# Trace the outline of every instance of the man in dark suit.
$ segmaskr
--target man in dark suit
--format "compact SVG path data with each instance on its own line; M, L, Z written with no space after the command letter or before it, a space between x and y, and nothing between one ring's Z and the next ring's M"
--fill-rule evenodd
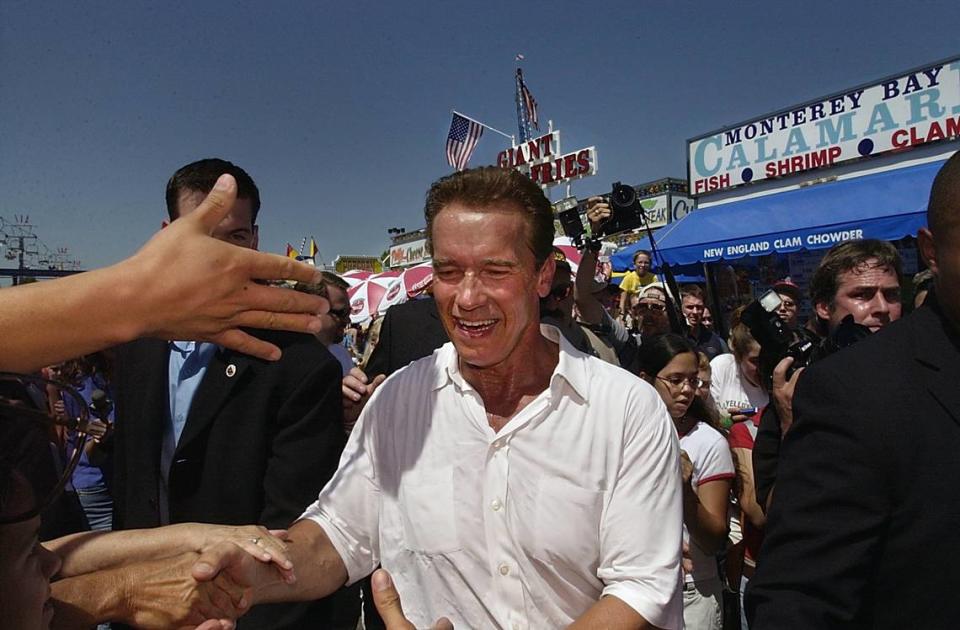
M935 178L927 211L929 227L919 231L919 250L935 276L935 291L921 309L853 346L809 367L800 379L794 401L794 424L785 437L760 561L745 602L752 630L803 628L955 628L960 618L960 602L953 593L960 580L960 511L953 495L960 481L957 454L960 450L960 154L954 154Z
M207 343L143 340L119 347L117 377L117 430L115 442L115 522L118 528L128 529L191 521L230 524L256 523L272 528L286 528L297 518L333 474L345 441L339 392L340 367L324 346L311 336L284 332L254 331L250 332L282 349L281 360L270 363ZM167 185L167 205L171 221L194 210L222 173L230 173L238 182L238 197L229 213L213 232L216 238L255 250L258 238L256 218L260 203L257 187L247 173L227 161L209 159L180 168ZM252 612L242 625L250 628L355 627L359 602L356 591L352 602L346 594L310 605L267 607Z

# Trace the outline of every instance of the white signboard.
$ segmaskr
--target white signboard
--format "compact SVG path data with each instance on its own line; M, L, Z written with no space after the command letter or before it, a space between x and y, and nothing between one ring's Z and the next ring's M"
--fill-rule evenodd
M515 168L527 175L541 187L548 187L597 174L597 157L595 147L589 147L561 155L559 131L554 131L540 137L504 150L498 154L497 163L501 168Z
M412 265L429 260L431 259L426 249L426 238L390 247L390 268Z
M960 59L954 59L883 81L816 101L691 140L688 144L689 188L693 195L714 192L766 179L781 177L834 165L843 162L911 148L921 145L960 137Z

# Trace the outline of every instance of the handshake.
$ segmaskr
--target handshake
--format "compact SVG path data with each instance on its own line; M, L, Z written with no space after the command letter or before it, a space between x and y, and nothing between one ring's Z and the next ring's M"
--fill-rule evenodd
M86 627L111 620L146 629L193 628L200 630L230 630L251 607L260 603L319 599L327 594L309 584L299 584L294 565L290 532L255 526L229 526L198 524L182 524L154 529L104 534L86 533L51 542L49 547L62 558L61 579L52 583L55 612L53 628ZM405 618L398 593L389 574L381 568L372 575L374 602L388 630L414 630L414 626ZM454 626L442 618L430 630L449 630ZM308 582L325 582L311 575Z

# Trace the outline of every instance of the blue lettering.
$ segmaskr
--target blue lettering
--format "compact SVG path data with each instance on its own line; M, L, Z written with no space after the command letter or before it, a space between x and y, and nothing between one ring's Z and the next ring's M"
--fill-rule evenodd
M799 152L800 153L808 152L810 149L802 133L801 129L795 128L790 131L786 147L783 152L783 156L789 156Z
M731 169L749 166L750 163L747 158L742 144L733 147L726 171Z
M906 97L910 105L911 116L906 124L913 125L928 119L922 113L925 109L933 119L941 118L946 112L945 108L939 105L938 100L940 93L938 88L930 88L921 92L915 94L911 94Z
M776 159L778 153L775 147L770 154L767 154L765 145L767 138L759 138L756 140L757 152L758 157L756 161L762 162Z
M725 132L725 146L727 146L741 142L741 128L736 129Z
M699 143L695 151L694 158L694 165L699 176L704 177L714 175L721 169L722 164L722 160L718 155L713 167L708 167L705 162L705 152L707 147L711 145L715 147L719 151L723 146L721 136L718 135L704 140Z
M869 124L863 135L867 136L872 135L880 131L885 131L898 128L894 122L888 106L884 103L880 103L875 105L872 111ZM876 128L879 123L884 126L880 129Z
M818 128L820 133L820 138L817 148L823 148L852 140L857 137L853 132L852 126L853 112L849 112L836 117L836 125L833 119L826 119L820 122L815 123Z
M923 71L924 75L928 78L928 87L932 87L939 84L938 77L939 74L942 69L942 66L938 66L927 70Z

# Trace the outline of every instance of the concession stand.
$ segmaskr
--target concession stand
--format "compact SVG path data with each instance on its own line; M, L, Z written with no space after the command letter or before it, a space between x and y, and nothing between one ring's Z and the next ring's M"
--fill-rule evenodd
M844 241L871 237L893 242L903 255L905 278L919 269L914 236L926 223L925 213L931 182L944 161L960 147L960 57L934 63L699 136L688 141L689 192L696 199L696 210L660 230L658 244L665 263L672 265L703 264L714 304L726 311L757 296L779 279L788 276L804 290L825 249ZM809 313L809 303L801 312Z

